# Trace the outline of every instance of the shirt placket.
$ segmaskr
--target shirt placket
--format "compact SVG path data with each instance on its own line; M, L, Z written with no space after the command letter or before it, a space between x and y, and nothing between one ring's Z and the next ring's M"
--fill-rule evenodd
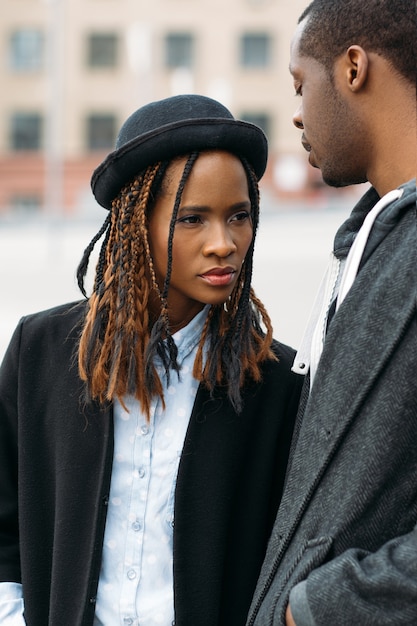
M157 402L153 402L151 408L150 423L146 422L143 415L139 414L137 423L133 437L133 460L131 494L131 499L128 510L128 523L126 537L126 545L124 559L123 581L121 599L122 626L140 626L136 610L136 599L138 587L140 583L143 553L146 509L148 501L151 470L151 451L154 432L154 418Z

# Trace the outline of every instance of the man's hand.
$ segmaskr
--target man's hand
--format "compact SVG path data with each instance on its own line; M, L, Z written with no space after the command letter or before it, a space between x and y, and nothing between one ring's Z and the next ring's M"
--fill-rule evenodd
M296 626L296 624L293 618L291 610L289 603L286 612L286 626Z

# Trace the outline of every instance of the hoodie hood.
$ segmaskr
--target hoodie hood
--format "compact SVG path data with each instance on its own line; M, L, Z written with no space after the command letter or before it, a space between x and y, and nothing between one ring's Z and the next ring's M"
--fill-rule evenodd
M379 214L374 223L368 238L367 244L362 258L361 265L370 257L379 244L398 222L401 218L405 210L409 210L410 206L409 200L409 196L416 193L416 178L398 187L404 190L404 192L399 200L391 203ZM341 260L346 258L359 230L368 214L381 198L372 186L359 201L353 209L351 214L338 230L335 236L334 243L334 253L337 258Z

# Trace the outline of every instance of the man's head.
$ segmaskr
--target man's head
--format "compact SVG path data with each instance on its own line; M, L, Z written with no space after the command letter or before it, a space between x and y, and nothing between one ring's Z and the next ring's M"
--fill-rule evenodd
M417 73L416 68L417 59L416 12L415 3L411 0L314 0L305 10L299 19L299 24L308 18L300 42L300 54L314 58L326 67L331 73L336 58L345 52L352 44L356 44L368 51L375 52L390 61L394 69L406 79L415 85Z
M402 0L314 0L301 16L292 42L290 67L297 95L301 96L300 105L294 116L294 125L303 131L302 143L309 152L310 165L320 168L324 181L329 185L338 187L370 181L375 185L381 178L381 169L391 169L390 160L397 159L394 150L411 132L415 119L416 45L414 11L409 3ZM385 184L397 186L396 180L389 180L380 185L382 191ZM402 148L403 154L410 154L410 144L406 150L403 142Z

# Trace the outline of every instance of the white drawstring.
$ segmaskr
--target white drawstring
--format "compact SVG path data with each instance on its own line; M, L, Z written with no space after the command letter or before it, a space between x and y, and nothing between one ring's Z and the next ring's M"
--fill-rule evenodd
M330 256L329 263L322 280L302 339L300 347L297 353L291 370L302 375L306 375L310 369L313 378L323 346L327 316L330 304L334 298L337 282L341 269L341 263L332 252Z
M372 227L379 213L387 206L394 201L399 199L403 194L404 189L395 189L388 193L382 198L378 202L367 215L352 245L346 260L346 263L341 282L336 303L336 311L337 311L350 289L356 277L361 259Z
M336 312L350 289L356 277L361 259L371 230L375 220L381 211L392 202L399 199L403 193L403 189L395 189L380 199L366 217L352 245L346 260L341 263L332 252L329 264L319 288L301 344L293 362L292 371L305 376L310 370L310 389L313 382L324 345L329 308L337 293ZM337 281L341 273L340 286Z

